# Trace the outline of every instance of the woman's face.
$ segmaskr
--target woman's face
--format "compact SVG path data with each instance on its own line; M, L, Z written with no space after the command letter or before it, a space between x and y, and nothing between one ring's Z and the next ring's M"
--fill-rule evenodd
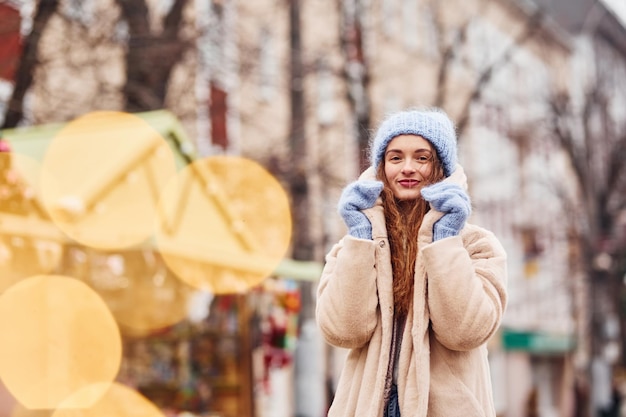
M395 197L400 200L410 200L420 198L420 190L425 184L433 169L433 161L435 157L435 152L429 142L420 136L412 135L399 135L390 141L385 151L384 160L384 173L388 183Z

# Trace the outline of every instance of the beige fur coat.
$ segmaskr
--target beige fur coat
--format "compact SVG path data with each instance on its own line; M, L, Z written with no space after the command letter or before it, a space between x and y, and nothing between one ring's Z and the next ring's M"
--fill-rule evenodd
M419 253L416 265L413 306L405 326L398 366L398 390L400 410L402 417L495 417L486 343L499 327L506 304L506 254L498 240L490 231L467 223L460 235L432 242L432 226L443 214L432 209L425 217L418 235ZM374 207L364 211L372 223L373 241L346 236L329 251L319 284L316 314L318 324L328 343L350 350L339 381L334 400L328 415L332 417L382 417L385 377L389 360L393 321L392 276L389 247L380 197ZM446 180L466 187L466 178L462 168L458 165L456 171ZM375 179L371 168L362 174L361 179Z

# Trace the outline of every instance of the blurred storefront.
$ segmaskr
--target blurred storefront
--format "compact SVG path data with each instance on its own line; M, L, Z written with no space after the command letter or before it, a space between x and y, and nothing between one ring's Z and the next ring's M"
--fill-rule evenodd
M136 389L153 402L168 415L179 415L183 412L204 416L259 416L289 415L291 388L289 377L293 371L292 360L297 334L298 292L292 281L272 278L246 295L222 295L212 299L207 317L198 322L186 320L162 331L139 338L128 338L125 342L125 359L119 378L121 382ZM288 408L280 414L272 410Z
M59 124L2 131L3 152L0 209L0 268L3 273L1 291L31 275L52 274L68 276L85 282L101 296L117 320L123 340L123 358L117 381L136 390L157 406L166 416L183 415L235 417L289 416L293 409L292 391L293 355L298 335L298 315L300 307L299 281L317 279L321 270L320 264L282 259L266 279L239 291L217 293L196 287L178 278L162 254L150 241L118 249L89 247L76 241L59 229L40 200L40 185L31 165L42 160L50 141L65 125ZM171 149L178 169L189 165L197 158L178 121L169 112L157 111L138 115L157 131ZM263 259L251 256L248 264L247 256L236 254L234 262L244 270L254 270ZM112 177L141 182L128 173L110 170ZM233 261L216 259L225 265ZM231 230L231 225L226 225L223 230ZM242 232L235 228L233 235ZM120 224L121 233L126 224Z
M505 374L505 379L510 382L502 394L506 396L507 400L506 408L508 417L543 416L550 416L571 415L580 405L576 403L575 393L572 389L575 385L572 358L575 347L575 338L571 335L559 334L504 328L500 330L500 341L504 356L504 362L501 367Z

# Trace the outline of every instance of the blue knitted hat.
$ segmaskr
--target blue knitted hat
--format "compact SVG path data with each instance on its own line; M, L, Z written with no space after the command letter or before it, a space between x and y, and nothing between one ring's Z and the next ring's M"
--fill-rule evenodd
M455 128L451 120L442 110L435 109L427 110L407 110L392 114L385 119L378 129L370 148L370 154L371 164L377 169L384 156L388 144L394 137L405 134L418 135L429 141L434 148L442 164L446 178L454 172L457 161L457 144Z

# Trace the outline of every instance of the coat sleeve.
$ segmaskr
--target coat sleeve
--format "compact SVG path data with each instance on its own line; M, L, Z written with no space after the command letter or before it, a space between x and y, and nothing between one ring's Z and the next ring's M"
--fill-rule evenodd
M377 324L377 310L378 302L376 284L376 274L375 263L376 251L375 242L346 236L332 248L326 257L326 261L317 290L316 315L317 322L327 342L333 345L344 348L356 348L361 347L369 341Z
M451 350L464 351L473 349L485 343L495 332L499 326L506 306L506 284L507 278L506 253L498 240L492 233L480 228L475 228L464 236L451 237L434 242L422 250L423 260L427 275L428 285L428 304L432 328L438 341Z

